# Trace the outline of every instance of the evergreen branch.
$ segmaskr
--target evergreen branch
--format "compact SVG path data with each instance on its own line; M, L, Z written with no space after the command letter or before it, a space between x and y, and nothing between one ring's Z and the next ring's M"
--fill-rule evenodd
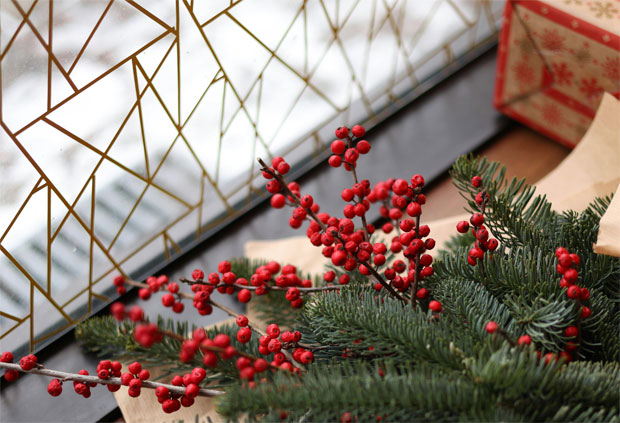
M332 346L318 352L314 356L321 359L342 357L344 348L348 354L367 357L379 357L386 355L406 361L426 361L442 364L452 368L459 368L464 355L456 351L464 346L457 344L458 337L448 321L440 317L436 318L418 309L414 313L410 308L388 296L378 296L374 290L354 288L340 290L340 294L328 293L315 297L305 307L300 317L302 336L312 344Z

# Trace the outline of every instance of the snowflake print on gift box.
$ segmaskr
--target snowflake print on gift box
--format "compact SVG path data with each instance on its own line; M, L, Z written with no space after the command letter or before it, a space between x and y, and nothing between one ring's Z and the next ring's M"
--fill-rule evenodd
M594 103L598 102L604 91L602 87L598 85L598 82L596 78L593 77L589 79L587 78L582 78L579 88L580 90L586 97L590 103Z
M604 75L612 81L617 83L620 79L620 57L611 58L607 57L602 65L604 70Z
M541 36L541 42L543 49L556 53L561 52L564 48L564 44L565 38L560 35L556 29L551 30L545 29Z
M525 85L530 85L534 79L534 72L533 68L529 66L526 62L517 62L512 68L512 70L518 83L522 86Z
M556 104L547 102L542 105L541 110L543 119L550 125L560 125L563 121L562 117L562 113Z
M595 1L590 8L591 11L594 12L597 18L605 17L606 18L612 18L618 13L618 9L613 6L612 2L608 2Z
M569 69L566 63L553 63L552 65L553 69L553 73L555 81L558 85L565 85L570 86L572 82L573 73Z

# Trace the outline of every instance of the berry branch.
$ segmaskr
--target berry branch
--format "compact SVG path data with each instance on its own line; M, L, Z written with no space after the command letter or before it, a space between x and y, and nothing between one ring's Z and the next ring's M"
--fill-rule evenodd
M257 158L258 162L262 166L261 170L276 180L279 184L280 189L299 207L303 207L300 200L299 196L294 193L288 186L285 179L277 172L273 171L261 158ZM355 257L356 262L361 265L364 265L379 283L393 296L406 303L408 301L395 291L393 287L385 281L381 275L370 265L366 261L362 261L357 257ZM318 224L323 233L327 233L328 227L316 214L312 209L307 209L308 216L311 216L312 220ZM338 239L342 245L346 244L340 233L334 231L331 235Z
M56 378L62 381L70 381L81 382L87 384L115 385L119 386L123 385L120 377L111 377L107 379L102 379L96 376L77 374L48 369L38 364L30 370L24 370L18 363L12 363L0 362L0 367L8 370L41 375ZM180 395L185 395L186 388L181 386L177 386L146 380L142 380L141 387L152 389L163 387L169 390L169 392ZM225 392L211 389L200 388L198 392L198 396L211 397L219 396L225 394Z
M329 286L313 287L298 287L297 290L303 294L308 293L312 293L328 291L333 290L340 290L342 286L334 285ZM249 286L234 284L231 285L227 284L219 284L214 287L217 288L233 286L240 289L247 289L251 291L255 291L261 287L254 286ZM189 285L209 285L203 281L196 281L188 279L183 277L179 279L180 282L185 283ZM286 291L290 288L285 287L273 286L268 286L267 291Z

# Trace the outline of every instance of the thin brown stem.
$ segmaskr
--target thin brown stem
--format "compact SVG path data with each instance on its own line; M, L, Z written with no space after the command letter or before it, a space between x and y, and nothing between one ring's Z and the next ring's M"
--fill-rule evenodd
M416 296L418 288L419 274L419 268L420 254L419 252L415 254L414 269L414 281L411 290L411 299L412 309L415 310L417 302L416 300ZM417 239L419 238L419 234L420 216L418 215L415 222L415 238Z
M47 369L43 367L36 367L28 371L23 370L18 364L12 363L6 363L0 362L0 368L10 369L19 371L23 373L29 373L47 376L59 379L63 381L74 381L86 383L94 383L108 385L121 385L121 379L117 377L111 377L107 379L101 379L96 376L83 375L63 372L55 370ZM185 395L185 387L155 382L154 381L144 380L142 383L142 387L150 389L155 389L159 387L166 387L172 393L181 395ZM200 388L198 396L211 397L225 394L225 392L211 389Z

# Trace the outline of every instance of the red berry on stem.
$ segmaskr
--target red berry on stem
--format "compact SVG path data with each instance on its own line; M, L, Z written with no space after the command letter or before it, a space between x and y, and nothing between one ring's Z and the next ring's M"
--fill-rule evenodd
M283 207L286 203L286 197L282 194L277 193L279 194L274 194L271 198L270 202L272 207L278 209Z
M576 337L578 334L578 328L575 326L570 326L565 329L564 334L567 337Z
M339 139L338 140L334 140L331 144L331 151L336 155L341 155L345 152L346 148L346 146L345 142Z
M568 298L575 299L579 297L579 287L578 287L575 285L570 285L566 291Z
M247 327L243 327L238 330L237 335L237 340L241 343L246 343L250 341L252 333L251 329Z
M175 299L173 295L171 294L164 294L161 299L162 303L165 307L170 307L175 303Z
M441 303L435 300L434 300L429 303L429 309L433 311L434 312L440 312L442 308Z
M335 131L335 136L340 139L343 139L348 137L349 133L349 129L345 126L340 126L342 127L338 127Z
M366 154L370 151L371 147L370 143L366 140L362 140L358 142L356 147L360 154Z
M359 125L355 125L351 130L351 131L355 137L363 137L365 134L365 129L363 126Z
M247 289L241 289L238 294L237 296L239 301L243 303L248 303L251 299L251 295L252 297L251 291Z
M330 166L335 168L340 167L342 163L342 159L341 156L335 155L333 155L329 157L328 162Z
M474 213L471 217L470 220L471 224L476 227L480 227L484 222L484 218L482 214L478 213Z
M490 334L492 334L496 332L498 328L499 327L497 323L493 321L489 321L486 325L485 328L486 332Z
M581 318L584 319L590 316L591 314L591 309L585 306L584 305L581 311Z
M522 335L518 340L518 345L530 345L531 343L531 337L528 335Z
M458 222L456 227L458 232L461 233L466 233L469 229L469 223L466 221L461 221L459 222Z
M236 322L239 327L245 327L248 325L249 321L249 320L246 316L242 315L240 315L236 318Z
M473 186L477 188L481 186L482 184L482 178L479 176L474 176L471 181Z

